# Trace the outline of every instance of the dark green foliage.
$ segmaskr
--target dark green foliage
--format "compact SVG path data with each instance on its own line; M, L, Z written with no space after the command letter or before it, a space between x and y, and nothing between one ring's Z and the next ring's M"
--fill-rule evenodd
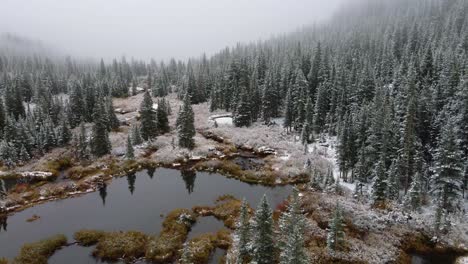
M464 167L461 150L459 148L457 137L455 120L453 118L449 118L444 126L443 126L440 140L436 151L434 154L434 166L433 168L434 174L431 180L432 182L432 191L431 191L443 208L449 212L453 212L460 209L459 205L462 191Z
M245 88L241 91L240 97L240 101L238 102L233 115L233 122L235 126L240 127L247 127L251 125L252 120L252 116L251 105L249 102L249 96Z
M344 222L342 209L341 209L339 204L337 204L334 212L333 217L330 222L327 237L327 248L332 251L341 250L344 244L344 235L345 237L344 228Z
M99 103L96 107L93 118L95 120L93 124L92 129L91 137L89 142L91 153L96 156L99 157L110 153L111 149L111 146L109 138L108 126L108 121L105 115L106 113L102 104L103 103Z
M147 90L144 95L143 100L140 107L140 119L141 123L140 132L141 136L144 140L148 140L153 139L157 136L158 132L156 112L153 107L153 101L149 92Z
M179 144L180 147L185 148L191 149L196 145L193 138L195 135L194 118L194 114L191 105L190 97L188 93L184 97L183 105L179 112L177 119L177 128Z
M164 98L160 100L158 100L158 107L156 111L156 122L159 135L160 134L164 134L170 131L168 117L169 112L168 107L169 107L166 103L165 99Z
M130 135L128 135L127 140L126 151L125 158L131 160L135 158L133 145L131 141Z
M109 122L109 126L110 130L115 130L119 128L120 124L120 122L117 117L115 113L114 108L112 102L112 98L108 98L106 101L107 101L107 109L106 109L108 117Z
M275 257L273 253L275 251L274 240L273 225L272 212L269 204L265 195L264 195L259 205L258 206L254 216L254 222L253 231L254 229L253 239L252 243L253 251L252 257L255 262L259 264L268 264L273 263Z

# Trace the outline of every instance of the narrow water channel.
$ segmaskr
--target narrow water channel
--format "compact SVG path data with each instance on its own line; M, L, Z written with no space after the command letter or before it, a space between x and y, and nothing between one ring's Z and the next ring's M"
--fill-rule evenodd
M21 246L25 243L36 241L56 234L63 233L68 237L69 241L73 241L73 233L81 229L97 229L109 231L126 230L135 230L150 234L158 234L161 228L161 224L166 214L176 208L191 208L196 205L212 205L217 197L226 194L230 194L238 198L244 198L254 207L265 193L273 207L282 202L291 192L291 186L271 187L249 184L214 173L196 172L182 172L177 170L160 168L155 170L142 171L135 174L113 180L110 184L96 192L73 198L38 205L13 215L3 221L0 230L0 256L11 259L17 255ZM51 263L93 263L99 263L88 256L93 248L83 248L76 245L57 252L57 256L51 257ZM218 230L221 225L210 218L205 219L201 218L199 224L194 226L195 232L213 232ZM25 221L33 215L41 216L38 220L31 222ZM84 255L81 262L78 256ZM217 251L217 255L223 253Z

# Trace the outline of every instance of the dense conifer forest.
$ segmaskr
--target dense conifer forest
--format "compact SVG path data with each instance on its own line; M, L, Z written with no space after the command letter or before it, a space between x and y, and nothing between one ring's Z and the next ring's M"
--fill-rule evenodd
M435 233L445 233L450 227L450 216L464 213L468 184L468 0L410 0L370 1L345 6L326 23L308 26L293 32L262 41L226 48L211 56L204 55L185 61L140 61L124 57L110 61L89 61L47 53L31 53L4 47L0 52L0 160L5 168L13 169L38 158L56 148L71 147L77 160L88 160L110 154L112 150L108 133L119 130L125 122L118 119L112 102L113 98L125 98L144 92L138 123L132 125L124 143L126 159L135 160L134 146L154 140L170 131L168 117L176 112L177 144L182 148L193 149L195 145L194 105L208 102L210 111L231 112L235 127L249 127L256 123L272 126L281 118L284 131L296 136L305 150L313 143L324 143L329 138L337 138L338 181L354 185L354 198L368 200L375 208L386 208L388 203L397 203L409 211L418 211L425 205L435 205ZM236 231L237 257L243 260L252 259L259 263L273 263L271 252L273 248L271 214L267 200L262 200L251 222L244 204ZM280 263L309 263L302 250L302 232L305 224L299 209L295 190L294 199L280 220L280 228L291 237L280 237ZM330 222L327 246L333 251L343 238L341 209L338 204ZM318 191L333 188L333 175L319 175L310 171L310 186ZM174 93L181 102L180 109L172 109L165 97ZM36 45L18 37L5 34L3 41ZM260 233L251 242L247 225ZM259 250L250 251L249 246Z

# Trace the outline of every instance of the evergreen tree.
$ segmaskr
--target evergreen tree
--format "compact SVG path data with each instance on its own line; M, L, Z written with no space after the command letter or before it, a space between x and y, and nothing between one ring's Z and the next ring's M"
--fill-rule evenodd
M384 159L386 159L382 156L377 164L375 168L374 175L374 180L372 197L373 197L374 204L379 204L383 202L385 202L387 186L387 176L385 168Z
M107 111L109 123L109 126L110 130L115 130L119 128L120 124L120 122L115 113L112 101L112 98L108 98L107 101Z
M94 120L90 142L91 153L96 156L99 157L110 153L111 149L111 145L110 143L107 125L107 120L105 114L104 108L102 104L98 104L96 108L97 108L93 117Z
M398 165L399 161L397 160L393 160L389 169L387 179L388 179L387 183L387 187L386 198L390 199L391 200L397 200L399 196L399 184L398 169Z
M190 99L189 94L185 94L183 105L179 113L177 120L177 126L179 143L179 147L191 149L196 145L193 138L195 135L194 118L194 114L190 103Z
M280 256L280 264L303 264L310 263L304 247L304 235L306 220L300 209L298 190L294 189L291 203L288 207L287 211L282 214L279 225L281 234L281 238L279 242Z
M163 134L168 133L170 129L169 127L168 114L164 100L159 100L158 103L158 107L156 111L156 120L158 132L159 134Z
M2 138L6 120L6 115L2 98L0 96L0 138Z
M80 132L78 137L77 150L79 159L84 159L88 158L89 154L88 145L88 141L86 131L86 127L85 129L84 123L81 123L80 128Z
M422 198L423 198L421 177L419 173L417 172L412 181L411 186L406 196L404 204L405 204L405 207L409 209L414 211L419 210L422 204Z
M233 116L233 122L236 127L242 127L246 126L247 127L251 125L252 119L251 115L252 115L250 102L249 104L250 99L246 89L244 88L241 93L240 96L240 100L238 103Z
M68 88L72 91L70 93L69 106L68 118L70 126L73 128L79 125L85 119L81 117L86 111L81 87L78 83L77 81L74 81L69 84L70 88Z
M131 138L133 145L139 145L143 143L143 140L140 133L139 125L137 124L133 124L131 128Z
M134 151L130 136L131 135L128 135L127 140L126 152L125 156L127 160L128 159L131 160L135 158L134 153Z
M256 210L254 217L253 228L254 232L252 241L253 253L252 257L254 262L258 264L269 264L273 263L275 258L273 253L275 250L274 242L273 225L272 212L269 204L267 200L266 195L264 195L261 201Z
M327 236L327 248L332 251L336 251L341 249L343 247L344 243L344 235L345 237L344 228L344 222L341 208L340 207L337 203L336 208L333 217L330 222L330 223Z
M25 162L29 160L31 158L29 154L24 145L22 145L18 156L19 161Z
M432 192L439 201L444 209L451 213L458 209L461 196L463 180L463 164L462 153L459 148L456 130L457 126L454 118L449 118L441 132L438 147L434 154L434 162L432 184Z
M237 252L236 257L236 263L241 264L246 260L250 252L251 227L250 227L248 207L247 203L244 198L241 206L239 219L236 226L235 239L234 238L235 247Z
M60 128L59 140L58 141L59 145L64 146L66 145L70 142L72 135L66 120L65 118L62 118L62 120Z
M285 117L283 126L288 130L293 126L294 118L294 109L293 100L291 92L291 89L289 89L287 95L286 100L285 113Z
M158 133L157 120L156 112L153 108L153 101L149 92L150 91L146 91L144 95L143 100L140 107L140 116L141 126L140 130L141 136L144 140L150 140L156 137Z

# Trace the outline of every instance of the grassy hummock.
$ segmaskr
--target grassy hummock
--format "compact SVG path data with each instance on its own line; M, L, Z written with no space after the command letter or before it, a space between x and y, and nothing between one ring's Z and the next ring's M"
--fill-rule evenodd
M189 210L185 209L175 209L169 213L163 223L161 232L159 236L151 238L147 246L146 253L146 258L151 261L158 263L163 262L168 262L175 259L187 238L189 232L191 227L196 220L196 216Z
M129 231L127 232L112 232L106 233L100 238L94 251L93 250L93 255L103 260L113 261L117 261L119 259L123 259L127 261L132 261L145 255L145 248L148 241L148 237L144 234L140 232L134 231ZM92 242L92 239L91 239L86 242ZM91 238L92 236L87 237Z
M216 233L210 233L202 234L192 239L188 243L190 254L190 259L191 263L198 264L208 263L209 259L216 248L220 248L227 249L231 243L230 238L230 232L227 230L221 230Z
M192 209L194 212L203 216L213 216L219 220L223 221L225 226L231 229L235 229L236 222L240 214L240 210L242 203L241 201L230 195L224 195L217 198L215 206L211 207L207 206L196 206Z
M82 230L75 232L74 237L74 238L80 245L85 246L90 246L95 244L98 243L101 238L103 238L106 233L104 231L94 230Z
M19 254L13 261L13 263L20 264L47 264L49 257L54 254L54 252L67 244L67 238L63 235L57 235L49 238L32 243L25 244L21 249Z

